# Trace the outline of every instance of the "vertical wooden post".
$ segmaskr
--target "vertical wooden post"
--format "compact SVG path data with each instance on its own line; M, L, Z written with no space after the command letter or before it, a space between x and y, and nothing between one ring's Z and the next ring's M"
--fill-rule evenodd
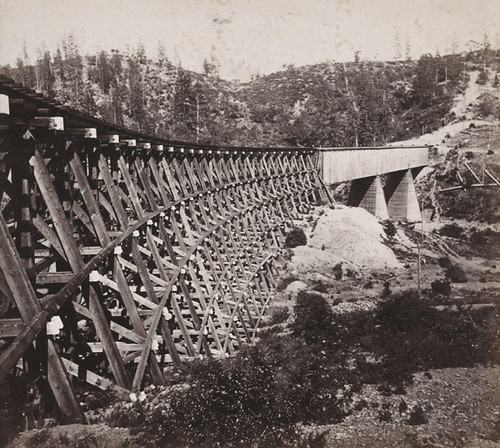
M17 252L6 223L0 212L0 248L2 255L0 259L0 268L6 280L23 320L27 324L41 314L42 310L39 304L34 290L22 265L22 261ZM67 421L78 422L85 422L85 417L79 406L73 389L63 367L61 369L59 357L56 351L51 347L51 355L48 360L48 368L50 373L48 377L49 383L61 408L65 409ZM0 377L4 378L12 366L0 365ZM25 344L33 341L25 340ZM14 358L12 364L16 362Z

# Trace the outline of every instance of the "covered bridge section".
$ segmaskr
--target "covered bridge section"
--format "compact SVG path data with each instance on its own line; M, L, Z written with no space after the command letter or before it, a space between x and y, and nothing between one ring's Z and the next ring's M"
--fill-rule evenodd
M428 146L386 146L377 147L319 148L320 155L319 160L321 174L325 184L330 185L343 182L352 181L348 202L349 205L363 207L381 219L389 219L413 221L421 220L420 210L414 184L414 179L424 166L428 165Z

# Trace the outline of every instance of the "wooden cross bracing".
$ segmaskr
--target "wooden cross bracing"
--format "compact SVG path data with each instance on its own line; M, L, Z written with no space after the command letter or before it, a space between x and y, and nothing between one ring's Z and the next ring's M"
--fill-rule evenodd
M168 147L162 151L121 143L109 143L82 137L82 132L29 128L12 119L0 145L0 191L3 203L0 218L0 336L4 343L0 352L0 381L4 381L22 357L35 349L42 372L46 364L49 382L63 413L72 421L84 420L68 376L72 375L104 389L110 387L125 395L141 388L148 374L148 381L162 383L164 366L201 358L225 358L253 340L272 297L277 272L275 261L293 219L310 210L312 203L327 201L327 193L317 174L315 150L194 148ZM57 333L48 331L56 315L63 324Z

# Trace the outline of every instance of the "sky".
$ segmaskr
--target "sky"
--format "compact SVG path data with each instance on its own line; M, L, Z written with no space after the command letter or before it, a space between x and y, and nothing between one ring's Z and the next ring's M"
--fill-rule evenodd
M500 0L0 0L0 64L15 64L25 45L32 60L36 57L36 50L42 46L53 52L66 35L74 34L83 54L103 50L135 48L141 41L150 57L156 57L159 43L165 48L168 58L188 69L202 72L203 60L215 57L219 64L221 78L246 80L257 73L262 75L277 71L289 64L301 65L329 61L352 61L357 50L361 59L393 60L398 52L398 43L404 58L407 45L413 58L417 58L426 53L441 54L464 50L468 41L483 41L485 33L493 48L500 48Z

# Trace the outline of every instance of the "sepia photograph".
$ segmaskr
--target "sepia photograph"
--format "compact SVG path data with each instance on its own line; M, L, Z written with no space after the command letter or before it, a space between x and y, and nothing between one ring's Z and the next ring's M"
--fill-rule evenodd
M500 1L489 0L0 0L0 448L500 448Z

